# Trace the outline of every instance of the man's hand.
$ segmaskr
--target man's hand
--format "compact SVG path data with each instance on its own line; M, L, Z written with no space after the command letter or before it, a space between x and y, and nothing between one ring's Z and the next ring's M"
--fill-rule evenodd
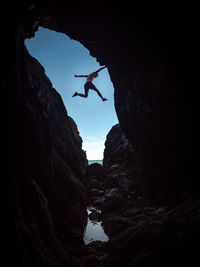
M74 75L74 77L87 77L87 75Z

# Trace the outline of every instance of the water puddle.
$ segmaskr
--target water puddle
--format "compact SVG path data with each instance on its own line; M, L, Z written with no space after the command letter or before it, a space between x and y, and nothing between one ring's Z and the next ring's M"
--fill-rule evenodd
M91 221L89 217L88 216L88 221L87 226L85 230L84 237L84 242L86 245L94 241L98 241L107 242L109 238L108 237L105 233L101 225L101 222L99 222ZM88 215L93 211L91 210L96 210L95 208L91 208L91 207L87 209Z

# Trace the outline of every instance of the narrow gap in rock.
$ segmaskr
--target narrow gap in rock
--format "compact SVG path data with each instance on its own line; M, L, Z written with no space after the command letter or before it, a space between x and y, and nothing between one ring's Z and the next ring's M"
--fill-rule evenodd
M68 113L76 122L80 135L83 140L83 148L86 152L89 164L96 162L102 163L105 138L111 127L118 122L114 106L114 88L109 76L108 70L106 68L99 72L99 76L93 81L93 83L103 96L109 99L105 102L102 102L102 100L94 90L89 90L88 97L86 98L78 97L72 97L75 91L80 93L84 93L84 85L86 81L86 78L75 78L74 75L83 75L91 73L97 70L101 67L94 57L90 56L88 51L83 45L63 34L40 27L36 33L34 38L26 39L25 43L30 53L42 64L45 69L46 74L50 79L55 89L60 93Z
M107 69L105 69L100 73L98 78L94 82L97 88L108 98L107 102L102 102L98 95L91 89L87 98L72 98L75 88L83 94L84 88L85 78L74 79L74 74L86 74L98 69L101 67L94 58L90 56L88 50L78 42L70 39L68 36L40 27L34 38L24 40L29 53L40 62L44 68L46 74L50 79L53 86L60 94L67 110L68 115L76 120L70 119L73 126L74 132L80 143L83 138L82 148L86 151L88 162L88 168L96 166L103 170L104 144L106 140L106 136L112 126L118 122L114 107L114 89L109 76ZM101 211L91 199L91 182L86 173L87 180L85 184L87 189L87 204L88 220L83 237L85 245L97 242L107 242L109 239L108 235L104 232ZM102 181L95 181L100 184L92 188L93 192L97 191L99 195L103 193L103 179L105 179L105 174L100 170ZM96 174L92 173L95 180ZM80 130L80 136L78 135Z

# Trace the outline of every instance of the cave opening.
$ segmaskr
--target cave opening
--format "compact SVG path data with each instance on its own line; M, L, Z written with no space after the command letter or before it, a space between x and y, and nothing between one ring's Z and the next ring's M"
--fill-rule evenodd
M88 49L77 41L71 39L66 35L43 27L39 27L35 34L34 38L25 39L25 45L30 54L39 61L39 63L45 68L45 73L50 80L53 87L61 96L68 114L76 123L82 139L83 139L82 148L86 153L89 165L97 163L103 166L106 136L110 131L112 127L118 123L114 105L114 89L107 68L100 72L98 78L93 81L98 90L109 100L103 103L94 90L90 90L87 99L79 97L72 97L75 90L83 94L85 79L83 78L75 79L74 74L82 75L88 74L102 67L95 58L90 55ZM86 245L94 241L106 242L109 238L104 231L102 225L102 221L90 220L89 214L95 211L99 213L100 211L91 206L87 208L88 216L88 222L83 237L84 242ZM90 195L91 187L88 191ZM95 189L100 192L99 188Z
M69 116L73 118L76 123L83 141L82 149L85 150L89 164L96 162L102 163L103 159L104 145L107 133L109 132L113 125L117 124L118 120L114 105L114 89L107 68L101 71L94 83L101 93L103 95L109 100L103 103L96 92L92 90L89 90L88 98L76 97L72 97L73 93L76 91L83 93L84 89L85 78L74 78L74 74L81 75L88 74L102 67L93 56L90 55L88 49L84 47L81 43L72 39L65 34L61 33L41 27L38 30L35 34L34 38L25 39L25 44L30 54L38 60L44 68L46 74L50 80L53 86L61 96Z
M184 13L174 9L164 16L163 9L135 9L120 5L119 9L114 12L109 8L79 7L70 10L68 3L64 8L48 2L44 7L42 1L18 1L10 4L3 26L7 38L2 38L4 62L4 70L1 74L0 81L3 91L7 93L6 106L6 134L9 138L6 142L6 170L1 181L1 232L3 262L8 266L46 266L50 267L79 266L169 266L172 262L176 265L188 266L197 264L199 249L198 245L200 222L199 179L195 172L197 166L192 148L197 147L192 132L192 118L197 121L190 104L196 105L193 83L197 50L195 20L188 20L189 8ZM119 124L111 130L110 147L107 156L107 168L109 172L104 176L104 166L87 166L88 176L85 176L80 146L76 144L60 96L47 79L40 64L28 55L24 47L24 37L33 35L39 25L67 34L87 47L91 54L109 69L110 76L115 87L115 105L120 124L124 133L120 132ZM57 70L69 88L54 84L55 88L69 95L66 100L74 104L78 119L82 116L85 107L90 111L81 122L85 125L89 123L95 128L102 125L95 109L102 111L108 103L102 103L96 94L91 93L88 99L72 99L74 89L81 90L85 81L73 79L72 85L79 82L77 89L69 84L69 77L58 68L53 60L53 76ZM87 207L89 193L91 206L102 212L91 212L90 218L101 220L110 240L105 244L98 242L85 248L82 236L88 218ZM71 68L71 77L87 69L84 65L77 67L73 70L69 60L64 58L63 53L61 57L55 57L59 61L64 60L66 65ZM43 44L54 44L44 36ZM118 147L126 149L128 153L119 153ZM92 109L89 102L94 97ZM104 122L111 113L107 112ZM132 147L124 136L125 132ZM50 55L55 55L55 48ZM67 111L71 111L66 103ZM90 119L95 114L95 120ZM126 157L126 162L121 161ZM139 164L139 176L137 170Z

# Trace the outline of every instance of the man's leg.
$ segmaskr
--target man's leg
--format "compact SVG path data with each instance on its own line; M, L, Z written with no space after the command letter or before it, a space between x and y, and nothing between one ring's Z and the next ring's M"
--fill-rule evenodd
M73 96L78 96L86 98L88 97L88 91L90 90L86 89L85 90L85 94L83 94L75 92L76 93L72 96L75 97Z
M99 90L95 87L96 88L91 88L96 91L99 96L100 98L101 96L102 101L106 101L107 99L103 97Z

